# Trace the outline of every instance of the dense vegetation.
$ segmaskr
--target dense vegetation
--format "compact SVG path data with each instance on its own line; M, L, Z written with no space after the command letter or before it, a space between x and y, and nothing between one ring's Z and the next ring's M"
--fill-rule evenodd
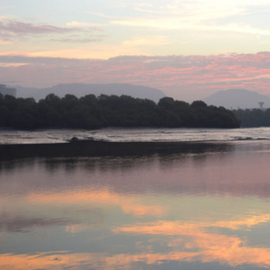
M237 118L238 119L241 121L241 126L244 127L270 127L270 109L265 110L257 109L245 109L247 110L237 109L239 110L234 110L233 112Z
M111 96L101 95L97 97L91 94L78 98L73 95L66 95L63 99L53 94L48 95L46 98L37 102L31 98L16 98L12 96L0 94L0 127L9 127L19 129L58 128L73 128L92 129L111 126L118 127L189 127L234 128L239 127L239 122L232 112L222 107L208 106L203 101L194 101L191 105L182 101L177 101L168 97L162 98L158 103L145 99L136 99L129 96Z

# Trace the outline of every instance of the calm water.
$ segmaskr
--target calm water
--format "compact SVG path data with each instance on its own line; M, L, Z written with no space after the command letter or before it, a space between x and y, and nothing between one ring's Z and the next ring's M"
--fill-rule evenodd
M110 270L127 269L164 269L215 270L244 269L250 270L270 268L270 140L254 140L245 141L231 141L215 151L172 155L154 155L130 157L82 158L29 158L14 160L4 160L0 162L0 269L24 270L29 269L41 270L76 269L106 269ZM254 129L253 134L259 134L258 129ZM262 129L265 133L260 136L266 136L267 129Z

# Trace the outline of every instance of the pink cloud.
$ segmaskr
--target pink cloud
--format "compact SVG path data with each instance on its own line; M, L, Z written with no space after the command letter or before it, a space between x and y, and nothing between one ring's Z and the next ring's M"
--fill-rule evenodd
M83 29L78 27L60 27L52 25L46 24L31 23L27 23L19 21L12 19L14 20L4 20L0 21L0 34L3 41L7 41L15 39L22 36L33 36L48 35L55 34L59 35L68 34L79 32L86 32L84 33L95 31L102 31L102 29L97 27L88 27L87 29ZM73 42L77 39L72 39L69 38L61 41L68 42ZM83 40L90 40L90 38Z
M34 57L4 55L0 56L0 64L6 64L0 71L0 80L2 83L10 81L20 81L23 86L45 87L60 83L128 83L138 85L143 85L158 88L162 90L168 95L178 99L183 99L189 101L195 99L203 98L217 91L232 88L242 88L259 92L265 94L270 94L269 84L270 82L270 53L265 52L254 54L237 54L201 56L122 56L106 60L90 59L78 59ZM13 63L25 63L25 65L15 67ZM8 62L14 66L7 67Z
M12 20L11 20L4 22L0 22L0 30L14 33L19 34L35 34L54 33L62 33L71 32L75 30L73 29L63 28L49 25L41 24L33 25L35 24L20 22Z

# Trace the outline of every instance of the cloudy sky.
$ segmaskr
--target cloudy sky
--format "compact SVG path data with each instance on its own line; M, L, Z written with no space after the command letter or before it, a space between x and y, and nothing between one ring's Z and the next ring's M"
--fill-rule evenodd
M243 88L270 95L270 14L270 0L264 0L182 0L124 0L9 0L0 0L0 84L42 87L50 86L60 83L128 83L149 86L161 89L166 94L175 98L189 101L203 98L217 91L232 88Z

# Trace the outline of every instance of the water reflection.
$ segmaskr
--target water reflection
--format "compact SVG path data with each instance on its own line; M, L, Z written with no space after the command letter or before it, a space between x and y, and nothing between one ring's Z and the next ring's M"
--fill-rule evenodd
M117 157L73 157L63 158L59 157L51 158L30 158L15 160L5 160L0 163L0 192L9 190L13 193L20 193L38 189L58 189L65 190L82 187L87 188L101 188L105 186L111 190L122 193L144 193L148 192L159 193L200 194L247 195L252 195L268 197L270 193L270 184L268 180L268 152L266 147L245 145L232 145L224 150L210 151L199 153L184 153L165 155L156 154L143 156Z
M235 145L222 151L206 151L164 155L159 154L125 157L105 157L47 158L41 157L3 161L0 168L0 265L1 269L173 269L253 269L270 268L270 243L267 237L270 231L269 185L267 175L269 167L270 146L261 142L252 146L243 144Z
M33 218L28 218L24 216L12 216L8 213L2 212L0 215L0 231L11 232L26 232L31 230L31 228L36 227L46 227L60 225L65 225L69 224L69 221L64 219L56 218L52 219L38 218L37 217Z

